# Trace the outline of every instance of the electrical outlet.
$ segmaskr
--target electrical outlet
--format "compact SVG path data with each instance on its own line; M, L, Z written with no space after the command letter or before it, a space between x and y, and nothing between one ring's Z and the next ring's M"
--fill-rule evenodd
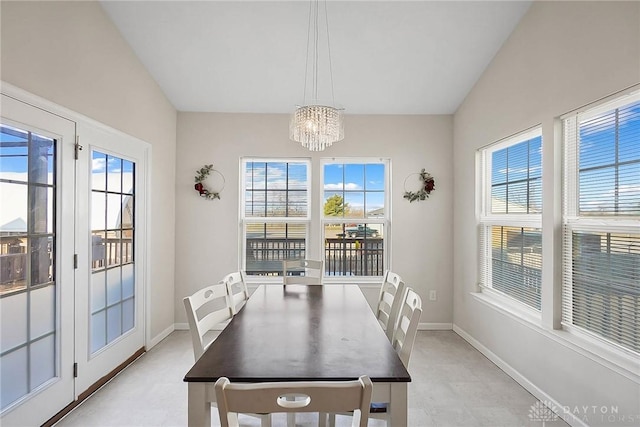
M437 291L435 290L430 290L429 293L429 300L432 301L436 301L437 299Z

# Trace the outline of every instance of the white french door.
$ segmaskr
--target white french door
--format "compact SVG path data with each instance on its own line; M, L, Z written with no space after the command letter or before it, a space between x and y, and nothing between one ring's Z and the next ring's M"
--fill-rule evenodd
M76 243L78 258L78 267L76 272L76 360L78 367L77 389L81 393L110 372L144 346L143 285L144 281L145 223L141 220L146 210L146 145L132 138L105 128L78 125L78 133L82 150L78 153L77 168L77 200Z
M50 112L2 94L0 142L0 426L41 425L145 346L144 302L146 227L144 219L146 210L148 145L143 142L42 102ZM83 150L77 150L77 135ZM35 106L40 103L25 95Z
M39 425L74 400L73 356L74 340L74 274L73 265L74 243L74 171L73 156L75 140L75 123L2 94L2 111L0 139L0 308L1 324L0 345L1 425L6 426Z

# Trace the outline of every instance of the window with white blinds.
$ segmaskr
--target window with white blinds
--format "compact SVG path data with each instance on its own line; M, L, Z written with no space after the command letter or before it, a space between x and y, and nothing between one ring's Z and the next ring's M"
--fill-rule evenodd
M536 128L479 150L480 165L482 172L481 188L480 243L480 284L483 288L499 293L540 312L541 301L542 236L541 229L542 191L542 145L541 128Z
M563 305L562 318L565 328L596 336L625 349L640 353L640 219L640 92L635 92L610 102L563 117L565 164L563 200Z

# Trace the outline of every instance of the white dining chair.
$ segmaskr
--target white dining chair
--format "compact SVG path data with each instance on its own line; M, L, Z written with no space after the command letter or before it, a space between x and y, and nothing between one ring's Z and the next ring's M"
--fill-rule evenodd
M403 280L397 273L387 270L385 272L376 307L376 316L381 326L385 332L389 340L391 341L397 321L398 316L404 296L406 286Z
M227 275L222 279L220 283L224 283L227 289L227 292L230 298L231 307L234 315L240 311L249 298L249 294L246 283L246 279L244 271L237 271L239 272L234 272Z
M189 325L193 348L195 361L199 359L214 340L207 340L205 336L214 326L228 321L232 319L234 312L231 303L231 298L226 284L223 279L220 283L206 287L183 299ZM268 414L248 413L246 415L260 418L262 427L270 427L271 423L271 419ZM216 407L216 402L211 402L212 406Z
M321 285L323 277L323 261L303 259L296 259L292 260L283 260L282 264L283 284Z
M204 335L216 325L229 321L233 317L233 313L226 285L220 282L219 284L206 287L183 299L192 340L194 355L196 361L201 357L204 352L209 346L213 340L207 340ZM208 308L204 313L200 309L206 304Z
M248 384L244 383L232 383L225 377L218 379L214 386L221 426L226 427L238 427L237 414L247 412L272 413L307 413L311 412L330 413L353 411L355 415L351 426L367 427L372 391L372 383L368 376L361 376L358 380L348 381L277 382Z
M398 321L394 330L391 342L398 355L405 366L408 370L409 363L417 332L417 329L422 312L422 303L421 298L412 288L407 287L402 300ZM388 426L390 426L390 421L387 403L383 402L375 402L371 404L369 417L373 419L378 419L385 420ZM328 415L330 427L335 427L335 413ZM353 416L351 413L340 413L339 415Z

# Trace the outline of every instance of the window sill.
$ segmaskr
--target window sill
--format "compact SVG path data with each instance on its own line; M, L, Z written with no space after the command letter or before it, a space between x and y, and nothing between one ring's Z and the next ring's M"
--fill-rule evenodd
M586 334L565 329L559 330L552 330L542 327L540 314L536 315L525 309L518 307L508 301L501 301L502 298L489 292L472 292L471 295L478 301L501 312L515 321L583 356L615 372L640 385L640 364L636 355L615 348L599 339L586 336Z

